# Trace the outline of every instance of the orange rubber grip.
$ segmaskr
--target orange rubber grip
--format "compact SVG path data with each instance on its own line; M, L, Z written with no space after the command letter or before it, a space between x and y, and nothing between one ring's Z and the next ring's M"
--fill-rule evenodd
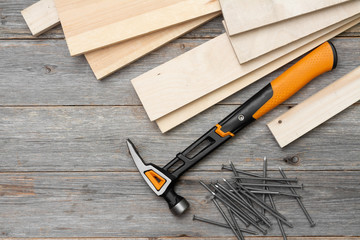
M333 45L328 42L324 43L315 49L290 68L277 78L271 82L271 84L273 91L273 95L253 116L254 119L258 119L265 114L270 111L277 106L285 101L302 88L313 79L322 74L326 72L331 70L336 67L337 57L336 51Z

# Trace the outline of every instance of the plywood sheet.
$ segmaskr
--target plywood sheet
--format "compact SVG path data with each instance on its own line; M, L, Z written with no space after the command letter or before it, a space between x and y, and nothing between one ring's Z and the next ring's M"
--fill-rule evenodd
M304 37L315 32L330 26L355 15L360 12L360 0L354 0L318 11L287 20L276 23L229 37L234 47L237 56L240 63L245 63L271 51Z
M72 56L77 55L143 35L171 26L191 20L202 16L220 11L220 6L217 0L120 0L116 1L110 0L55 0L56 5L66 38L69 49Z
M129 64L156 49L186 33L219 15L219 13L214 13L199 18L164 29L120 43L90 52L84 54L97 79L102 79L119 69Z
M352 27L360 22L360 18L353 20L322 36L321 35L317 38L301 47L296 49L280 58L262 67L257 70L226 85L172 112L156 120L156 122L160 129L163 133L168 131L184 122L221 101L249 85L258 79L265 76L273 71L305 53L315 47L339 34L347 29Z
M297 139L350 106L360 100L360 66L340 79L325 88L279 117L270 122L268 126L274 136L281 147L285 146Z
M45 32L54 27L60 23L56 8L55 9L55 4L53 0L42 0L37 2L29 7L20 12L25 20L31 32L35 37Z
M222 9L223 15L227 25L229 35L232 36L236 34L257 28L305 14L311 12L348 1L349 0L290 0L292 1L276 0L219 0Z

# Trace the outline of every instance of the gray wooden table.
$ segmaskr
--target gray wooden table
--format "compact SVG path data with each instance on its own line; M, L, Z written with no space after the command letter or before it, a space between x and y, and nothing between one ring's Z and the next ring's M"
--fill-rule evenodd
M273 73L166 134L161 134L156 125L149 121L137 96L130 83L131 79L195 47L224 32L220 17L134 63L101 82L96 80L84 57L70 58L61 28L57 28L37 38L31 36L19 12L37 0L0 0L0 236L4 238L109 238L177 239L181 237L204 239L223 239L233 237L232 233L227 230L192 221L192 215L196 214L221 221L221 217L209 199L209 195L198 185L198 180L210 181L231 175L220 170L222 164L230 160L243 169L256 172L262 169L262 156L268 156L271 176L278 176L277 168L282 166L292 178L296 176L307 186L302 192L305 204L317 223L317 227L311 228L294 200L275 198L279 208L296 227L285 231L296 239L353 239L360 235L360 103L355 105L285 148L280 150L265 124L358 66L360 62L360 24L332 40L339 52L339 64L337 69L318 78L299 93L255 124L245 130L220 150L210 156L184 176L178 186L178 192L189 199L192 209L178 219L169 213L166 203L155 196L142 180L127 152L125 139L130 138L135 142L144 158L159 165L163 165L205 131L287 68L290 64ZM283 162L282 157L298 154L302 162L297 166L290 166ZM266 239L279 239L280 234L275 225Z

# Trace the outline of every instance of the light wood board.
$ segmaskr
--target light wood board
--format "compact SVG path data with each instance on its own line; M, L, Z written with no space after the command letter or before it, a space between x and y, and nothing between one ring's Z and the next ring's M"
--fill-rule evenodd
M152 51L156 49L201 25L219 15L221 13L214 13L164 29L120 43L90 52L84 54L97 79L102 79L119 69L131 63Z
M225 33L192 50L164 64L159 66L140 76L131 81L151 121L158 119L223 86L265 65L302 45L302 42L286 46L247 63L239 65L237 59Z
M54 27L60 23L56 8L55 9L55 4L53 0L42 0L38 2L21 11L21 13L25 20L31 32L35 37L45 32Z
M271 51L304 37L310 34L337 23L345 19L352 17L360 12L360 0L353 0L345 3L307 14L294 18L276 23L229 37L234 47L237 56L240 63L245 63Z
M191 20L211 13L220 12L220 6L217 0L122 0L118 1L108 0L55 0L56 5L66 38L70 53L73 56L77 55L110 45L146 34L171 26Z
M323 123L360 100L360 67L357 67L356 69L317 93L279 117L276 118L268 124L268 126L281 148L284 147Z
M168 131L193 117L198 114L242 89L273 71L305 53L315 47L339 34L349 28L359 23L360 22L360 18L356 19L324 35L320 35L312 41L299 48L264 66L255 71L240 78L190 103L156 120L158 126L163 133Z
M250 30L298 16L321 9L342 3L349 0L292 0L291 1L277 0L219 0L224 18L227 26L229 35L231 36Z
M84 54L97 79L102 79L119 69L127 65L172 40L201 25L219 15L221 13L214 13L161 30L117 44L87 53ZM40 16L42 17L34 19L34 24L28 26L31 30L35 25L37 26L36 31L39 35L45 32L60 23L55 6L54 0L41 0L23 11L26 13L25 16ZM32 23L27 20L28 25ZM58 24L53 24L49 25L50 22ZM30 19L29 17L25 19Z

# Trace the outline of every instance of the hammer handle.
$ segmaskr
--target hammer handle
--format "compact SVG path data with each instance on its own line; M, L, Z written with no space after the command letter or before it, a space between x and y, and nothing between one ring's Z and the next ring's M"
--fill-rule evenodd
M337 63L337 54L334 46L330 42L326 42L308 54L294 65L277 78L270 83L251 98L216 125L181 153L163 168L171 173L176 178L180 176L203 158L232 137L242 129L288 99L297 92L309 82L318 76L335 68ZM170 169L176 165L180 165L180 168Z

